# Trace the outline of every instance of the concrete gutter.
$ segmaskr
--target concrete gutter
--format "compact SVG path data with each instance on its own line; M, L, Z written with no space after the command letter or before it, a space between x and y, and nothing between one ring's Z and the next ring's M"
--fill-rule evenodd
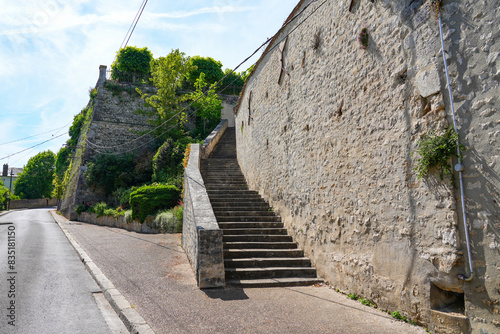
M60 216L54 211L49 211L75 250L88 271L102 290L104 295L131 334L155 334L153 330L125 298L115 287L112 283L102 272L92 260L73 238L67 230L63 226L61 222L67 218Z

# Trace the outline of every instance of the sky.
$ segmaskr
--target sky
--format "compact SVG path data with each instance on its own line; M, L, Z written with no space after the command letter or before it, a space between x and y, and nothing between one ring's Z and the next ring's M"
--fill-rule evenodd
M89 99L89 89L94 87L98 79L99 65L111 65L143 0L16 0L0 0L0 165L8 163L10 167L24 167L30 158L43 151L50 150L56 154L68 138L67 133L73 119L86 105ZM173 49L178 49L188 56L198 55L213 58L222 62L224 68L234 68L277 31L300 0L149 0L128 45L149 48L155 58L165 56ZM239 68L237 72L245 70L257 60L259 54Z

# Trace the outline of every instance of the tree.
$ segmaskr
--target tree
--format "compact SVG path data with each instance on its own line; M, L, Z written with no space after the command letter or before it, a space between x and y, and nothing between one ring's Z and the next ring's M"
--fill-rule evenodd
M189 93L190 99L194 101L192 106L195 108L197 116L201 117L201 122L198 126L199 137L205 138L220 121L221 115L221 110L223 109L221 100L218 97L213 86L211 87L205 92L207 84L205 80L205 74L201 73L195 84L196 91L190 94Z
M183 127L187 119L186 112L180 112L182 109L180 104L187 99L186 95L177 94L181 86L184 79L194 67L188 63L188 59L185 55L177 49L171 51L167 56L158 58L151 61L151 80L157 89L157 94L151 95L143 93L138 88L138 91L149 106L155 109L156 119L155 123L163 125L158 132L163 133L167 132L170 136L179 137L183 132Z
M4 185L2 180L0 180L0 204L5 203L9 196L9 191Z
M205 81L209 84L213 84L219 81L224 75L222 68L222 63L219 61L217 61L210 57L202 57L197 55L193 57L189 58L189 64L193 68L188 72L187 79L190 83L195 84L196 80L199 78L201 73L205 73Z
M23 171L15 182L14 185L14 193L24 199L34 199L51 197L53 188L53 183L55 167L55 154L49 150L38 154L31 158L29 160Z
M147 47L139 48L131 46L124 47L117 52L117 56L111 67L112 71L111 78L118 81L125 82L135 82L134 78L137 80L141 80L150 75L150 64L153 59L153 56L151 52Z
M219 92L225 94L230 94L239 95L243 87L245 81L243 78L245 72L238 73L234 72L230 69L226 69L224 73L225 78L217 88L222 91Z

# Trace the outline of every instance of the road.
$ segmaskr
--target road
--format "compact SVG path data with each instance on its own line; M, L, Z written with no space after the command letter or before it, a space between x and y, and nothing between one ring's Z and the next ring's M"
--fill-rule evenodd
M112 333L96 301L100 302L100 289L91 277L47 209L35 209L11 212L0 216L0 294L0 333L74 333Z
M355 301L327 286L307 287L237 289L233 288L199 290L194 275L186 255L181 247L181 234L142 234L119 229L70 221L58 216L61 225L90 257L93 261L156 333L184 333L188 334L217 333L264 333L268 334L321 333L350 334L354 333L375 334L426 334L423 328L396 321L388 314Z

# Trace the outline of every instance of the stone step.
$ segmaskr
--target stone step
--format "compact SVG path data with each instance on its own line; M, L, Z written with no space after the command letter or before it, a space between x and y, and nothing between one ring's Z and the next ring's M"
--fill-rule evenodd
M294 242L244 242L239 241L235 242L224 242L223 245L224 249L296 249L298 245Z
M258 199L257 197L251 198L235 198L222 197L218 198L210 198L210 202L214 205L224 204L225 203L241 205L268 204L263 199L259 197Z
M207 192L210 198L213 194L214 196L221 195L239 196L244 195L254 195L260 197L260 196L257 191L250 190L244 189L207 189Z
M293 238L288 235L284 235L254 234L250 235L246 234L226 235L223 234L223 242L293 242Z
M217 203L212 203L213 210L215 211L224 210L241 211L245 210L262 211L269 211L270 208L268 204L264 202L265 203L255 203L247 205L244 205L238 202L219 202Z
M213 193L209 195L210 200L215 199L235 200L255 199L258 200L263 198L257 194L241 194L237 195L237 198L234 194L233 196L226 194L217 194Z
M222 229L236 229L261 228L283 228L283 223L281 222L218 222L219 227Z
M234 210L232 209L225 208L221 209L214 209L214 212L217 217L229 217L227 216L240 217L255 216L262 217L264 216L269 217L277 217L275 213L267 209L263 209L259 210L251 209L239 211Z
M240 235L287 235L287 231L286 228L246 228L244 229L222 229L223 236Z
M291 250L287 249L228 249L224 251L224 258L237 258L241 259L258 258L287 258L289 259L294 257L297 258L302 258L304 255L303 251L299 249L295 249Z
M270 267L310 267L312 262L306 257L294 257L292 258L278 257L276 258L224 258L224 264L225 268L247 268Z
M222 217L217 217L217 221L220 222L281 222L281 217L277 216L224 216Z
M277 287L281 287L304 286L309 286L323 283L323 280L316 278L302 278L296 277L294 278L282 278L260 279L232 279L226 280L226 286L229 286L241 288L254 288Z
M226 268L225 273L226 280L233 279L262 278L280 278L291 277L312 278L316 278L316 270L311 267L264 267L260 268Z

